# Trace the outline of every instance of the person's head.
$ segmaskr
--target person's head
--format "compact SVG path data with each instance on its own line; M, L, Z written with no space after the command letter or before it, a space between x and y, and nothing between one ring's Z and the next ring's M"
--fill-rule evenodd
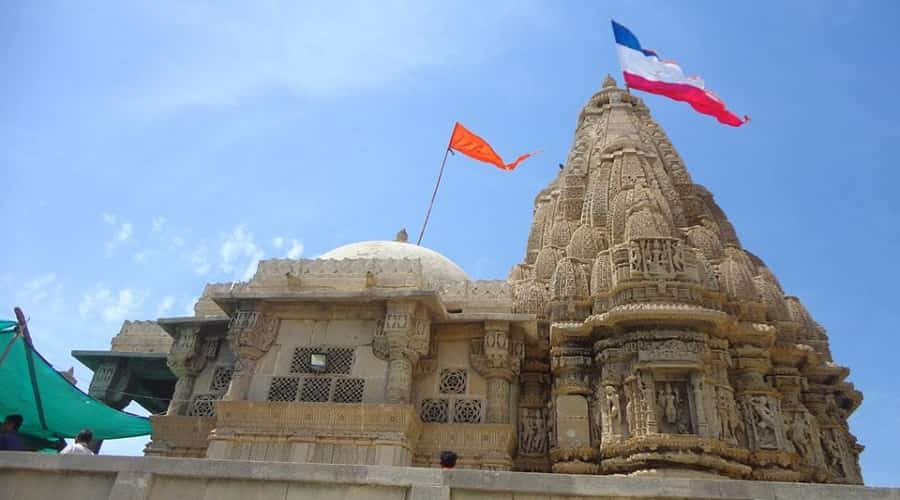
M456 463L458 457L456 453L452 451L442 451L440 454L440 459L441 467L445 469L451 469L455 467Z
M76 435L75 442L86 445L92 441L93 437L92 432L88 429L83 429Z
M17 414L7 415L2 424L2 432L16 432L21 426L23 422L23 417Z

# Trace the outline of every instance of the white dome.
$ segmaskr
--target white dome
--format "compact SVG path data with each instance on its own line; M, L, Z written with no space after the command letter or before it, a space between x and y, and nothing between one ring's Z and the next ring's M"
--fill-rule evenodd
M320 259L340 260L347 259L415 259L420 260L425 278L431 282L443 283L465 281L469 279L465 272L456 264L446 257L430 249L410 243L394 241L363 241L342 246L329 251L318 257Z

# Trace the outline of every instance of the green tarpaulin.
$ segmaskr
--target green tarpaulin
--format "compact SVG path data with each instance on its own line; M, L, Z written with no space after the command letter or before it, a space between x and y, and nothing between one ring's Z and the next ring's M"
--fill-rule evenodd
M27 436L47 440L54 440L61 437L72 438L82 429L90 429L95 439L105 440L138 436L150 434L151 427L148 419L114 409L89 396L72 384L59 373L17 333L17 322L0 320L0 396L0 419L9 414L21 414L25 420L19 432Z

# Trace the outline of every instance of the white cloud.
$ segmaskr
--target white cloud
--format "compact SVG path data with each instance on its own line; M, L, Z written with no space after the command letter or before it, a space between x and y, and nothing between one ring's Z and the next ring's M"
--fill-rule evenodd
M194 299L187 301L183 310L183 314L186 316L194 316L195 312L194 307L197 301L199 301L199 297Z
M156 316L157 318L166 316L175 304L176 300L174 296L165 296L162 300L158 306L156 312Z
M246 226L240 225L233 229L223 242L220 249L221 259L220 268L227 273L232 273L243 263L243 271L239 278L246 280L251 278L255 272L258 261L264 257L264 253L255 243L253 234L247 230Z
M24 296L32 304L40 304L53 293L58 293L61 289L62 284L56 283L56 277L55 273L46 273L26 282L21 289L21 296Z
M175 248L179 248L185 245L185 241L182 237L178 236L173 236L171 240L171 246Z
M124 288L115 292L101 285L97 285L94 289L84 294L79 305L79 312L82 317L88 317L94 315L101 317L107 323L112 324L120 322L137 314L144 302L147 293L128 288Z
M285 238L280 236L273 239L273 245L276 249L280 249L284 244L285 242Z
M106 244L106 249L108 254L112 253L118 245L123 243L129 240L133 234L133 226L130 222L122 220L118 215L105 212L101 214L101 216L104 222L116 228L116 232L112 240Z
M156 252L146 249L135 253L133 256L134 261L139 264L142 264L147 261L148 258Z
M165 33L166 42L158 44L142 68L117 98L140 111L153 112L176 111L186 107L229 105L241 98L267 89L285 89L304 95L334 96L387 86L395 82L414 81L418 74L431 68L470 65L499 56L514 46L518 33L534 35L535 28L552 22L551 7L522 0L499 0L485 4L476 0L464 0L448 3L407 0L350 0L342 2L305 2L233 4L178 3L176 7L165 2L148 2L131 15L152 33Z
M151 224L151 228L152 232L161 232L166 224L167 220L165 217L153 217Z
M205 245L202 245L195 248L195 250L191 253L189 258L194 270L195 274L200 275L204 275L210 270L211 266L207 254L207 250Z
M304 250L304 246L303 243L297 240L291 240L291 246L286 255L287 258L292 259L296 259L300 258Z
M127 241L131 236L133 232L133 228L131 223L125 222L119 228L117 235L117 240L121 242Z

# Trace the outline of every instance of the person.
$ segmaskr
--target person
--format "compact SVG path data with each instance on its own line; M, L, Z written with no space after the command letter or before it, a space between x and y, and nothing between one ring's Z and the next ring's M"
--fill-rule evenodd
M24 443L18 431L23 422L23 416L16 414L6 416L0 427L0 450L7 451L25 451Z
M94 452L87 447L93 438L92 432L87 429L82 429L77 435L74 443L65 447L59 454L88 455L94 455Z
M440 454L440 463L442 469L452 469L455 467L458 456L455 452L451 451L442 451Z

